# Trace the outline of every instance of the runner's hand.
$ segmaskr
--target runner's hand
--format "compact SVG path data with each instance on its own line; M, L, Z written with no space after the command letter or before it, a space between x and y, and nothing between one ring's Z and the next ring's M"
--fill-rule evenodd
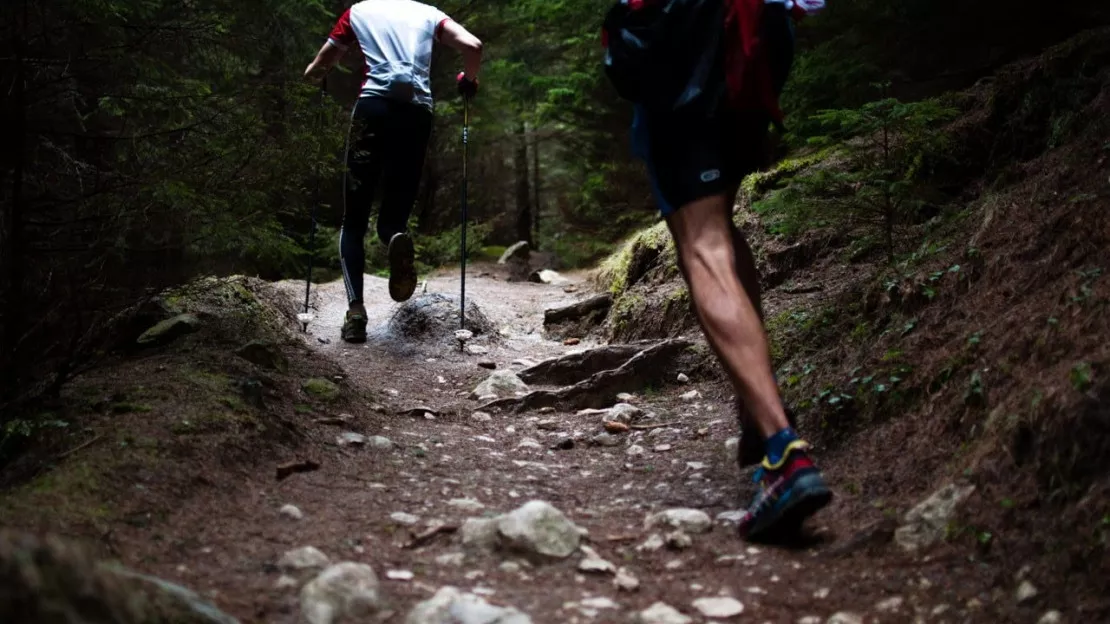
M460 94L465 98L469 99L474 97L478 90L478 80L468 78L464 72L460 72L457 77L457 87Z

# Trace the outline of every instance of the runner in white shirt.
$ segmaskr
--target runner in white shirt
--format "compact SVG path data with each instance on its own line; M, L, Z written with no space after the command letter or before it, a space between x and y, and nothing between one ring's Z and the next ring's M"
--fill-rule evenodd
M363 0L342 13L328 39L304 74L308 80L320 80L352 46L362 53L364 80L352 116L352 130L348 140L344 216L340 239L341 262L350 306L341 333L347 342L364 342L366 338L366 313L363 300L364 244L374 192L381 186L381 205L376 229L379 239L389 247L390 270L389 291L395 301L409 300L416 286L413 242L406 228L417 194L432 123L433 102L429 74L435 40L461 52L465 70L458 77L458 89L465 98L476 95L483 43L437 8L411 0Z

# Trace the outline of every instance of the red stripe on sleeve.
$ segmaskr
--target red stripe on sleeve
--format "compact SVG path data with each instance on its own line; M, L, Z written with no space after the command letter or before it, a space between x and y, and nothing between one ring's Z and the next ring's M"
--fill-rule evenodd
M435 38L437 41L441 39L442 32L446 23L451 20L448 18L443 18L437 25L435 29Z
M342 14L329 35L330 40L343 46L348 46L358 41L350 21L350 10L348 9Z

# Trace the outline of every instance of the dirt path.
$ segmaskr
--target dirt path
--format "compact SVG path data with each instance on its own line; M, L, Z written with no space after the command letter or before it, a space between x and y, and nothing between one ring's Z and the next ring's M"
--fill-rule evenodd
M384 280L367 277L371 338L367 345L348 345L337 339L346 300L341 282L318 288L318 316L305 340L343 365L350 380L382 399L357 416L351 428L367 435L384 435L398 445L392 450L329 446L317 450L323 468L276 483L262 475L245 475L244 487L216 507L201 501L187 504L175 517L173 543L188 546L147 553L146 569L196 588L245 622L300 622L299 596L295 587L281 587L276 563L286 551L311 544L335 560L370 564L381 580L390 609L384 621L402 622L412 606L448 584L483 596L489 603L513 606L543 623L627 622L640 611L661 600L697 621L706 621L691 604L698 598L729 595L745 605L738 621L779 622L1037 621L1041 611L1014 611L1014 571L994 569L965 552L935 550L923 557L902 556L890 542L891 520L880 499L854 495L843 476L860 472L841 455L821 456L838 496L832 507L813 521L814 544L796 551L752 546L739 540L728 522L718 521L686 549L637 550L653 531L643 529L646 515L669 508L698 508L713 517L738 508L752 493L748 482L739 480L723 446L735 434L728 389L711 383L676 384L634 397L633 402L669 427L631 433L613 447L578 444L566 451L550 448L576 433L597 434L602 423L597 417L555 412L473 418L477 403L464 397L490 372L476 366L484 358L506 369L521 357L536 361L575 349L542 338L542 309L582 298L558 286L508 282L486 275L479 266L469 280L469 296L500 332L479 357L439 344L405 343L384 329L397 306L388 299ZM412 533L436 521L457 525L468 517L508 512L533 499L548 501L589 532L589 543L605 558L640 579L638 592L616 589L611 575L578 573L579 554L555 563L535 565L494 555L464 555L458 535L440 535L418 549L403 548ZM459 280L453 273L431 278L426 292L456 294ZM435 419L397 414L416 405L434 409ZM278 509L292 503L304 513L301 521L283 517ZM418 518L411 529L390 516L400 511ZM838 612L850 612L864 619L829 619ZM387 571L412 572L401 580L387 579ZM628 454L633 443L646 451L640 455ZM701 397L681 398L694 389Z

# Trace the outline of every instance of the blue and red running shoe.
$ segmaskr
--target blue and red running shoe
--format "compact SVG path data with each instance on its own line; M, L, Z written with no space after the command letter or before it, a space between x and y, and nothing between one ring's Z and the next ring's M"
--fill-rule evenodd
M800 439L789 444L781 460L776 464L771 464L766 457L755 473L754 481L759 484L760 489L739 525L740 536L751 541L764 541L797 534L805 520L827 505L833 497L819 470L808 456L809 445Z

